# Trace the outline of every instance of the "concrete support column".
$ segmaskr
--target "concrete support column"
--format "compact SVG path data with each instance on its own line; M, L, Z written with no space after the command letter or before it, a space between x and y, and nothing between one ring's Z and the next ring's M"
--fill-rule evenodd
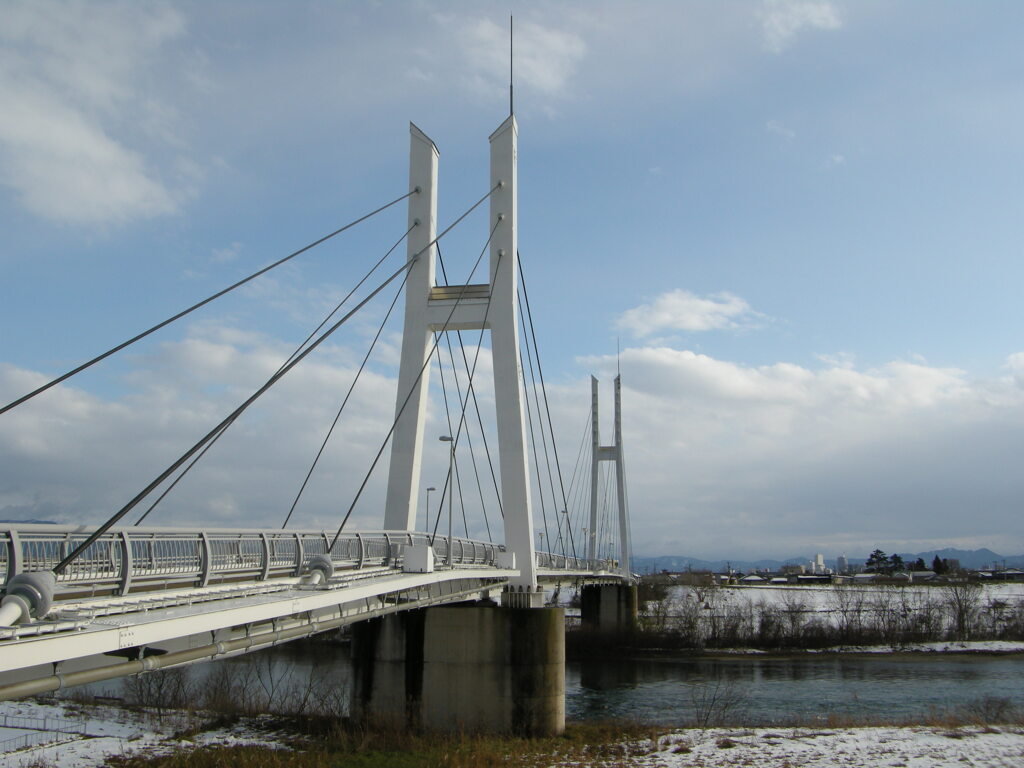
M487 605L467 605L430 608L391 615L354 625L352 712L371 718L431 730L511 733L527 736L561 734L565 723L564 687L565 671L564 616L562 608L518 609Z
M600 633L615 634L623 634L631 632L635 629L637 620L637 589L635 585L617 584L619 585L588 585L583 587L581 593L581 618L584 629Z

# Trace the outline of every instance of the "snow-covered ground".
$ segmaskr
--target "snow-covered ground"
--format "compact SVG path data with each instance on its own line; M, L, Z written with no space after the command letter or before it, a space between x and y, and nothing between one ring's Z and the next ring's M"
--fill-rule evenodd
M962 768L969 766L992 768L1018 768L1024 764L1024 728L1017 726L941 728L924 726L808 729L772 728L744 729L728 728L680 730L665 734L654 749L638 748L630 759L614 758L613 764L664 768L757 766L761 768L832 768L841 764L866 768L900 766L907 768ZM61 717L81 731L73 741L0 755L0 767L13 768L51 764L63 768L90 768L104 765L109 756L131 753L161 753L202 744L259 744L279 748L273 734L244 724L228 729L218 729L176 738L175 734L193 725L185 714L170 715L159 721L150 716L106 706L82 706L71 703L42 704L32 701L0 702L0 713L34 717Z
M174 736L195 726L199 721L190 720L186 713L172 712L159 719L154 715L109 706L83 705L62 701L46 704L31 700L0 702L0 714L36 718L61 718L74 734L50 734L55 738L68 739L58 743L46 744L0 755L0 768L20 768L42 764L70 768L88 768L105 765L108 757L138 752L155 753L198 744L234 744L238 743L275 745L271 734L244 725L207 731L181 738ZM0 741L15 735L20 735L25 730L0 728Z
M671 768L697 766L705 768L728 768L742 766L756 766L760 768L833 768L837 766L857 766L861 768L900 766L907 768L962 768L969 766L992 768L1020 768L1024 763L1024 728L963 728L949 729L925 727L867 727L835 729L717 729L680 731L665 737L659 750L632 760L632 765Z
M783 585L733 586L708 589L682 586L671 588L672 596L679 598L696 596L702 599L710 592L714 592L720 600L730 603L748 601L754 604L772 604L784 607L802 603L808 610L822 612L834 610L840 602L842 594L850 594L861 597L866 601L902 598L912 600L929 598L942 600L943 586L909 585L868 585L844 586L823 585L791 586ZM983 605L997 600L1012 604L1024 599L1024 583L985 584L978 596Z

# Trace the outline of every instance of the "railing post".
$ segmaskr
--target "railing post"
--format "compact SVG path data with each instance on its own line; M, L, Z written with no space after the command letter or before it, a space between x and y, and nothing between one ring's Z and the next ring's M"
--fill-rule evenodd
M15 575L19 574L23 568L23 561L20 538L16 530L12 528L8 530L8 552L6 581L8 581Z
M304 549L303 540L301 534L298 533L294 534L296 542L295 567L293 575L297 577L302 575L304 560Z
M261 533L262 549L262 553L263 557L260 580L264 581L268 580L270 568L270 543L267 535L265 532Z
M133 561L132 548L127 532L121 531L119 534L119 545L121 556L118 594L122 596L128 594L131 585L131 581Z
M212 569L212 548L208 536L205 531L200 533L200 560L199 587L205 587L209 582Z
M357 569L362 569L365 557L365 549L363 540L361 534L357 533L355 535L358 547L358 554Z

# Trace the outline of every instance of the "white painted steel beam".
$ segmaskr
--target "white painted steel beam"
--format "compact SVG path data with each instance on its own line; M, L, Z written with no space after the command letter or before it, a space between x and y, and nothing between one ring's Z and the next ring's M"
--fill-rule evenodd
M414 530L418 504L426 408L430 366L425 364L431 349L432 340L427 319L428 299L435 282L435 246L431 244L436 236L438 151L433 141L414 125L410 124L410 188L421 190L408 199L408 226L412 228L407 239L408 258L418 257L410 269L405 288L405 317L396 402L396 425L394 430L385 511L384 528L391 530Z
M619 529L619 566L621 574L628 581L632 581L631 560L631 538L626 487L621 422L621 376L616 376L614 382L614 445L602 446L600 442L598 380L591 376L592 402L592 449L591 476L590 529L588 537L588 558L595 563L598 552L597 529L598 488L599 468L600 463L606 461L614 462L617 488L617 506Z
M525 436L525 414L522 399L518 328L518 309L517 124L514 116L510 116L491 136L491 186L499 186L490 198L490 224L497 227L491 240L490 255L493 374L494 380L506 548L515 554L520 573L513 585L531 589L536 588L534 533Z

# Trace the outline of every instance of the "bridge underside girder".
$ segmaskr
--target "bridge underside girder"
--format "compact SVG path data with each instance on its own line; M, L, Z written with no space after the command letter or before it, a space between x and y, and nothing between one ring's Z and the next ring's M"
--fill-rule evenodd
M452 569L422 574L405 574L398 568L379 567L351 573L312 588L296 578L262 582L246 582L203 589L182 589L62 603L48 620L10 630L8 639L0 641L0 699L15 698L152 670L241 654L401 611L496 596L519 572L488 567ZM541 569L537 574L544 584L615 579L614 573L598 574L583 570Z

